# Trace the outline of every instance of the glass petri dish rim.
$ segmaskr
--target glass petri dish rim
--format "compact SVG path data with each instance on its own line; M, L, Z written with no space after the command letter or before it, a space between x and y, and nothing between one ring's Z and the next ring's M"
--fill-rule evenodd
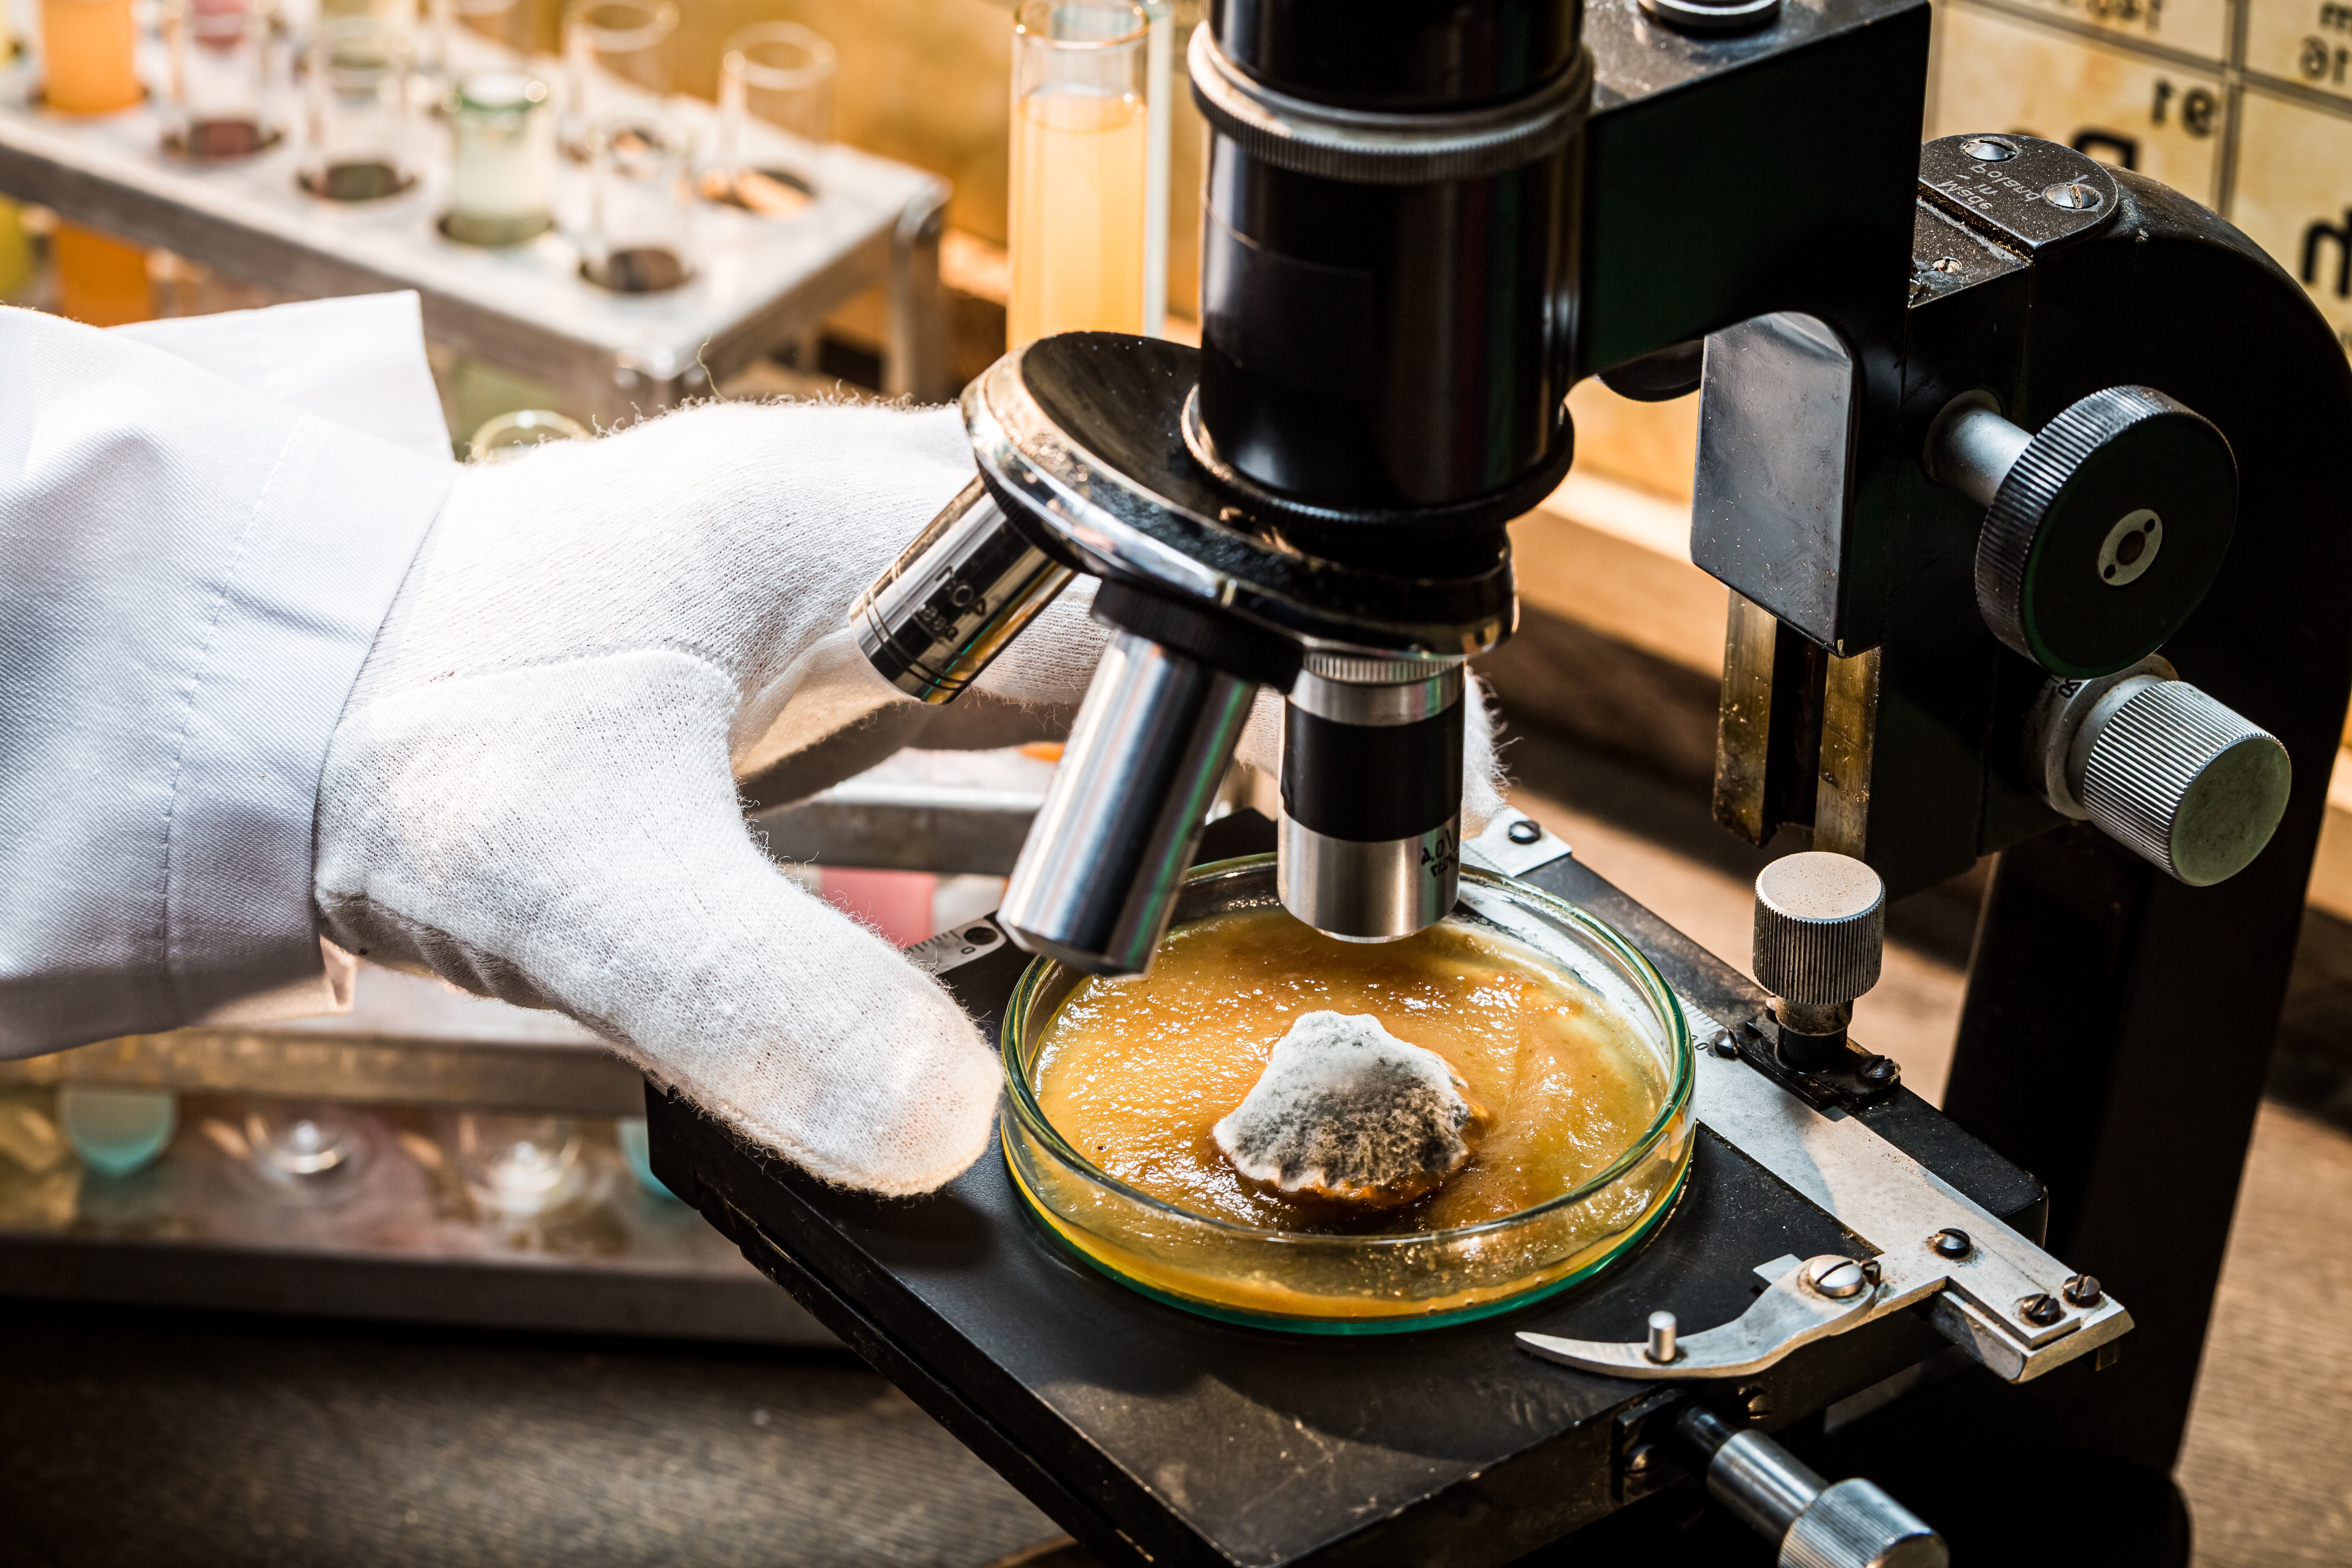
M1188 1295L1121 1269L1078 1245L1007 1158L1010 1173L1049 1241L1063 1256L1148 1299L1208 1320L1254 1329L1318 1337L1381 1337L1454 1328L1518 1311L1558 1296L1591 1279L1646 1242L1676 1209L1690 1181L1690 1163L1687 1159L1648 1214L1599 1257L1550 1281L1444 1311L1370 1316L1318 1316L1258 1310L1201 1296ZM1416 1234L1441 1237L1463 1234L1475 1227L1461 1227L1455 1231ZM1324 1240L1369 1239L1325 1237Z
M1250 1226L1179 1207L1118 1180L1087 1159L1055 1129L1037 1102L1014 1037L1027 1003L1058 963L1040 954L1024 969L1006 1004L1000 1029L1000 1050L1010 1103L1024 1131L1093 1184L1173 1220L1258 1245L1328 1247L1341 1242L1353 1248L1420 1247L1515 1229L1538 1216L1581 1203L1610 1187L1649 1156L1682 1118L1695 1091L1696 1056L1681 1001L1651 962L1606 922L1531 884L1465 864L1461 868L1462 880L1521 900L1569 922L1619 962L1670 1023L1673 1075L1659 1110L1641 1135L1612 1163L1580 1184L1537 1205L1475 1224L1434 1231L1335 1235ZM1197 866L1183 880L1186 887L1272 865L1275 855L1260 854Z

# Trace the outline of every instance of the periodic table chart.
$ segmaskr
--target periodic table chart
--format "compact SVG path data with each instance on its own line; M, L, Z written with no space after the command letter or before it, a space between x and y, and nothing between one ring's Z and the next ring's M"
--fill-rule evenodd
M2160 181L2216 208L2299 279L2352 352L2352 0L1938 0L1928 136L2006 130L2040 135Z

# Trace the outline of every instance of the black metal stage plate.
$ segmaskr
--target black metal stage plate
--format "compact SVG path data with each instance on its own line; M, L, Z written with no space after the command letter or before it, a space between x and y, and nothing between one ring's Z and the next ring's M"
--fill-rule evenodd
M1606 1515L1624 1501L1612 1471L1620 1415L1669 1386L1587 1374L1522 1353L1511 1336L1523 1328L1583 1338L1639 1340L1652 1310L1673 1310L1688 1332L1730 1320L1764 1287L1757 1265L1852 1247L1835 1222L1703 1128L1683 1199L1648 1244L1582 1286L1517 1311L1460 1327L1361 1338L1297 1335L1220 1324L1150 1300L1077 1262L1028 1215L995 1151L936 1195L896 1202L843 1192L744 1146L684 1100L649 1093L654 1169L801 1303L1105 1561L1194 1564L1403 1562L1465 1568L1506 1563ZM1727 1394L1769 1408L1767 1430L1802 1417L1932 1355L1947 1342L1922 1321L1902 1313L1805 1349ZM1687 998L1734 1029L1756 1016L1763 1001L1751 984L1567 856L1527 879L1618 925ZM1863 1113L1870 1125L1977 1202L2038 1237L2042 1189L1906 1090ZM1007 945L942 976L990 1031L1027 957ZM1271 824L1247 813L1213 825L1202 860L1272 847Z

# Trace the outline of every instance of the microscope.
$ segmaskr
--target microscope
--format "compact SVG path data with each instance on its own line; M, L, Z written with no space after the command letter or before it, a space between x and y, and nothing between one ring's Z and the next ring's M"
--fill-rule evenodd
M1702 1045L1691 1186L1643 1249L1575 1290L1490 1323L1374 1339L1290 1338L1178 1313L1078 1269L1033 1235L994 1161L920 1204L869 1202L751 1156L682 1100L652 1096L655 1168L769 1272L1107 1562L1502 1563L1543 1550L1729 1562L1709 1520L1752 1526L1758 1562L1925 1564L1961 1549L2185 1563L2187 1516L2171 1482L2352 675L2352 542L2320 457L2352 422L2344 352L2291 279L2220 217L2155 183L2052 143L1997 132L1919 144L1930 29L1927 0L1216 0L1191 45L1191 88L1206 121L1200 349L1114 333L1066 333L1008 353L961 395L979 474L858 605L860 647L902 691L949 702L1078 574L1113 635L996 919L916 951L988 1021L1033 952L1095 975L1140 973L1164 931L1257 689L1285 697L1276 883L1293 916L1349 942L1406 937L1454 909L1465 858L1579 902L1625 932L1674 986ZM1714 806L1750 842L1808 832L1812 870L1759 883L1754 978L1720 964L1520 818L1465 843L1460 805L1465 662L1507 639L1517 619L1507 525L1558 484L1574 455L1566 392L1592 374L1634 399L1702 395L1691 556L1731 589ZM1876 977L1885 906L1997 856L1941 1110L1844 1037L1853 1002Z

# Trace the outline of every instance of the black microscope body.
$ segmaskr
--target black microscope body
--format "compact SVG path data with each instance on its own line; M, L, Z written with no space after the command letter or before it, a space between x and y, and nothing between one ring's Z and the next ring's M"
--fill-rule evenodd
M1038 1234L993 1156L929 1200L866 1201L751 1155L680 1100L652 1098L655 1168L803 1302L1107 1561L1503 1563L1537 1551L1733 1562L1687 1479L1708 1466L1665 1435L1694 1404L1781 1440L1822 1468L1865 1469L1965 1550L2078 1549L2113 1562L2185 1562L2185 1514L2168 1477L2179 1453L2352 679L2352 542L2324 457L2352 427L2352 378L2336 340L2290 277L2216 216L2148 180L2017 135L1919 141L1930 35L1927 0L1218 0L1193 47L1192 88L1212 127L1204 184L1202 348L1081 333L1010 355L964 397L982 466L953 563L937 524L868 605L868 653L908 691L943 700L1076 571L1097 575L1129 686L1080 725L1064 770L1119 780L1125 805L1047 804L1000 920L940 962L942 978L992 1028L1026 947L1108 973L1139 968L1189 861L1281 844L1286 904L1324 929L1399 935L1451 907L1464 661L1506 638L1516 620L1505 525L1558 483L1573 453L1565 393L1593 374L1636 397L1703 391L1693 558L1734 590L1715 805L1724 825L1760 844L1787 827L1872 867L1898 899L1995 856L1945 1104L1780 1060L1768 996L1567 857L1527 874L1622 929L1724 1033L1719 1047L1832 1119L1849 1114L2130 1308L2129 1334L2021 1384L1987 1375L1908 1312L1808 1344L1757 1375L1699 1384L1599 1376L1524 1355L1513 1329L1631 1341L1662 1302L1694 1327L1738 1318L1766 1258L1870 1249L1738 1148L1702 1130L1683 1202L1645 1248L1573 1292L1492 1322L1378 1339L1293 1338L1189 1317L1086 1271ZM1292 692L1281 830L1231 818L1201 847L1201 809L1258 685ZM2189 776L2230 745L2258 772L2200 796ZM2177 702L2132 752L2133 690ZM2230 814L2272 779L2268 845ZM1083 856L1092 891L1052 875Z

